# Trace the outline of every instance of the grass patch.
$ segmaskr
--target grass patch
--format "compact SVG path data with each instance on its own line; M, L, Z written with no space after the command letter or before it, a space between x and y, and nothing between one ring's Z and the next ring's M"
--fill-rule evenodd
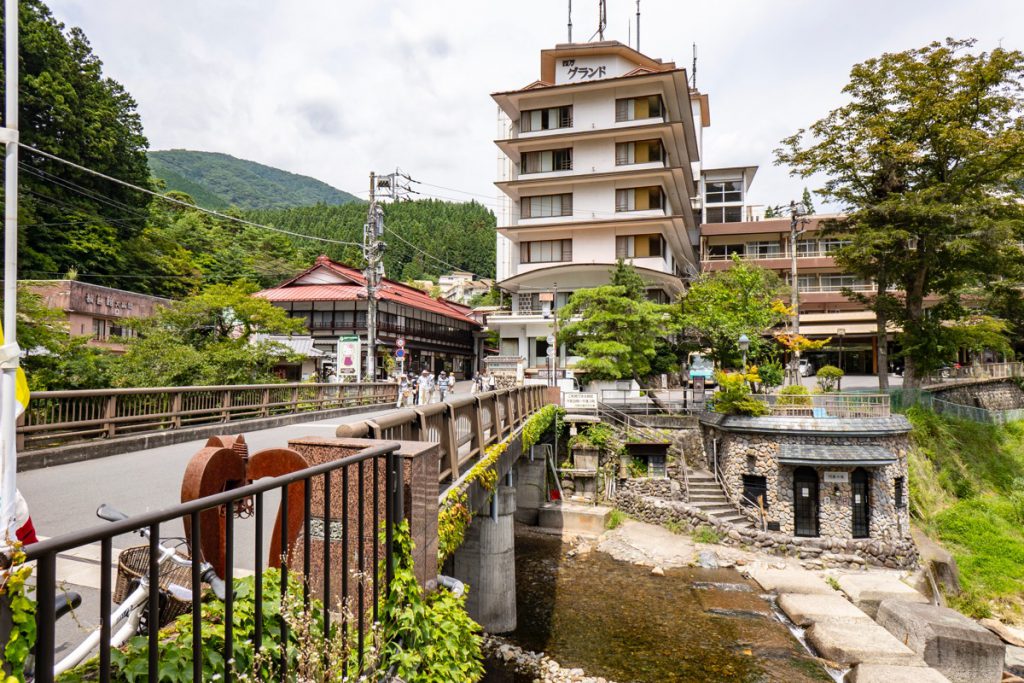
M945 546L953 554L959 568L963 594L949 597L950 605L962 612L976 618L998 615L1018 621L1024 616L1024 422L1001 425L980 424L939 415L914 406L905 412L914 426L911 435L913 447L908 457L911 512L922 529Z
M692 535L695 542L709 544L716 544L720 542L721 538L719 534L715 530L710 527L704 526L699 526Z
M625 520L629 518L627 514L618 509L612 509L605 524L605 528L608 530L613 530L620 526Z
M673 534L680 535L686 533L687 527L680 523L673 520L668 520L662 525Z
M834 590L838 592L841 591L841 587L838 581L835 577L831 576L826 576L825 579L826 583Z

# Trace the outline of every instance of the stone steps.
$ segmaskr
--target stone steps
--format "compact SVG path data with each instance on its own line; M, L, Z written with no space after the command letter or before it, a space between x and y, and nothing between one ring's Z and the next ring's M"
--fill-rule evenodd
M735 507L730 503L724 492L712 473L702 470L689 469L687 472L689 488L689 503L718 520L740 528L753 528L751 521L737 511Z

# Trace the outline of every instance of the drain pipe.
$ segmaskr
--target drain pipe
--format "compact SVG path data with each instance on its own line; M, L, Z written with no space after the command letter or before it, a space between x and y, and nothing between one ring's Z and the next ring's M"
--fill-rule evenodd
M437 582L439 586L444 588L453 594L457 598L462 597L465 591L465 586L463 582L453 577L438 574L437 578Z

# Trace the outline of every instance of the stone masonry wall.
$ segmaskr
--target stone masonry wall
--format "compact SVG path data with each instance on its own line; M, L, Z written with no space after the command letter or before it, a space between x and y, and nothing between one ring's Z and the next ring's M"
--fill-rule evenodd
M795 537L779 532L765 532L748 528L740 528L709 515L698 508L682 501L668 500L640 493L625 486L616 498L616 506L636 519L649 523L663 525L670 522L677 525L693 527L708 526L716 531L725 545L744 546L779 555L798 557L813 566L858 568L866 564L905 569L916 567L918 562L917 550L910 538L886 540L871 539L809 538Z
M997 411L1024 409L1024 391L1013 379L1004 381L964 385L938 389L930 391L937 398L957 404Z
M909 512L906 503L908 493L906 484L909 443L906 435L863 438L855 436L819 436L812 434L765 434L729 432L708 428L705 434L705 456L710 470L714 459L713 439L718 438L717 456L724 480L731 496L738 501L743 490L743 474L765 476L767 483L767 517L769 521L778 521L782 532L788 535L794 534L793 485L794 467L777 463L781 444L790 443L829 445L851 445L866 444L883 447L897 456L897 464L866 468L870 475L869 502L869 538L884 540L908 539L910 535ZM852 539L852 487L850 482L836 484L823 482L825 470L853 473L854 467L829 466L815 468L819 478L819 518L821 537ZM894 499L895 477L904 477L904 505L897 510Z

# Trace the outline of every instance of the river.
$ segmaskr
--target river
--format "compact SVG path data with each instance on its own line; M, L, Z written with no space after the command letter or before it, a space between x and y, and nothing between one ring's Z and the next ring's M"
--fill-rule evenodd
M544 651L564 667L580 667L590 676L600 676L620 683L645 682L674 683L807 683L833 680L773 614L770 603L760 595L756 586L732 569L668 568L663 576L652 574L651 569L619 561L597 551L568 558L560 539L520 528L516 536L518 629L507 636L517 645L535 651ZM527 683L532 680L503 670L499 663L490 661L485 683Z

